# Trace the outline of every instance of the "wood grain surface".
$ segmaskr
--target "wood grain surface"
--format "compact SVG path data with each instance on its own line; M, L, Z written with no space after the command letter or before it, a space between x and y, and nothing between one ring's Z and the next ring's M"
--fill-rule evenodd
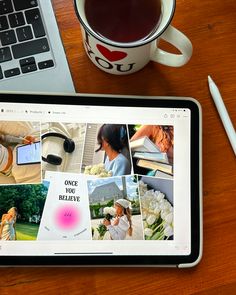
M234 125L236 120L236 0L230 0L187 0L177 0L177 7L172 24L190 38L193 44L194 52L190 62L182 68L171 68L151 62L142 70L137 73L127 76L113 76L99 70L88 59L83 49L79 24L75 14L72 0L52 0L77 92L122 94L187 96L196 98L202 104L203 116L203 163L204 195L203 199L204 209L204 248L203 259L196 268L183 270L155 268L29 268L0 268L0 294L99 294L196 294L200 295L219 294L236 294L236 236L235 232L236 224L236 164L235 157L213 102L210 96L207 83L207 75L210 74L219 87ZM172 49L166 44L162 43L162 49Z

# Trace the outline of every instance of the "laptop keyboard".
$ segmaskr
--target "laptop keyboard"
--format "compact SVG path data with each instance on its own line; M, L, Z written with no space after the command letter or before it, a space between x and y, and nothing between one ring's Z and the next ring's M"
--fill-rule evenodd
M37 0L0 0L0 79L3 79L38 71L52 67L54 67L54 63L48 40Z

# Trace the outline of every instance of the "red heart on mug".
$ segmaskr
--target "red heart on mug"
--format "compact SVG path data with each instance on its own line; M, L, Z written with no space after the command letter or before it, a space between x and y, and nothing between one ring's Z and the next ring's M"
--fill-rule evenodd
M127 53L119 51L112 51L102 45L98 44L97 43L97 48L102 55L111 62L117 61L122 59L126 57L127 55Z

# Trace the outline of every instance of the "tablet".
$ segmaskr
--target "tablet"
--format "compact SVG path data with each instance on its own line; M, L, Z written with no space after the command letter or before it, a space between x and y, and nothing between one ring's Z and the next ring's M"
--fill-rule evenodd
M194 266L200 261L202 253L202 224L201 119L201 109L199 103L191 98L94 95L80 95L79 96L1 93L0 97L1 105L0 133L25 136L26 129L35 125L40 126L41 139L42 181L36 183L0 184L0 265L66 265L89 266L164 266L187 267Z
M40 142L35 142L31 143L22 145L16 147L16 161L17 165L25 165L36 164L41 163L41 159Z

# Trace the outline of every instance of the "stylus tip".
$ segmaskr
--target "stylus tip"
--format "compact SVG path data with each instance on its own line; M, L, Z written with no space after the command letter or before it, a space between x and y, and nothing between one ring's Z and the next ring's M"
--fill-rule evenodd
M213 81L210 75L208 75L208 81L209 83L213 83Z

